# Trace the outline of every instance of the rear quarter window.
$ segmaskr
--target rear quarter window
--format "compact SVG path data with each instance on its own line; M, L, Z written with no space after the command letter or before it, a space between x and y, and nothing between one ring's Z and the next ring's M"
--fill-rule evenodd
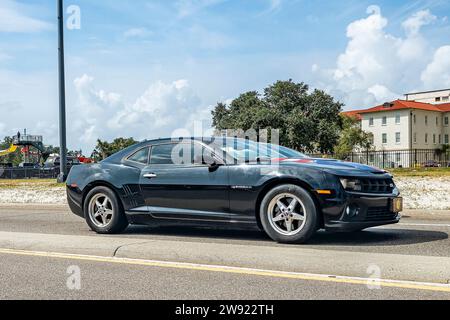
M150 148L148 147L141 149L136 152L132 155L127 158L127 160L132 161L137 163L146 164L148 163L149 152Z

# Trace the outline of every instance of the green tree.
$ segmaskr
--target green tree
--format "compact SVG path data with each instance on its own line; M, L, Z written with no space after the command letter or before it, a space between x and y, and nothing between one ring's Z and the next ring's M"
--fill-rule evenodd
M339 132L341 128L341 119L339 115L343 106L329 95L317 89L310 94L308 85L289 81L278 81L265 89L262 96L253 91L242 94L228 106L219 102L212 113L214 127L219 130L230 129L240 129L246 131L250 129L280 129L280 144L299 150L313 152L331 152L339 139Z
M97 161L101 161L118 152L124 149L137 143L133 138L124 138L117 138L112 142L110 143L106 141L98 140L96 147L92 153L91 158Z
M342 129L340 137L337 145L335 146L334 151L336 158L341 159L345 159L356 149L369 150L373 148L373 142L372 144L373 134L363 131L360 126L360 121L354 117L350 117L345 115L341 115L342 123Z

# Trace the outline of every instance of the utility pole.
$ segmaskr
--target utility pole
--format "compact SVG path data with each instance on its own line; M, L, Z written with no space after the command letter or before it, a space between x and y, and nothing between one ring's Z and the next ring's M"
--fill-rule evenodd
M59 122L60 144L60 174L58 177L58 182L65 182L68 173L67 170L67 156L66 133L66 112L65 89L65 76L64 53L64 7L63 0L57 0L58 18L58 41L59 47L58 51L59 55L58 63L59 67Z

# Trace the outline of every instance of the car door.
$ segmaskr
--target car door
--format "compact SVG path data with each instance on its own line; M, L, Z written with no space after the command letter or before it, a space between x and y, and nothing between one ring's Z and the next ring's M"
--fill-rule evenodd
M229 197L228 168L224 166L218 166L213 171L209 165L194 160L196 150L206 148L201 143L195 142L182 143L168 142L152 146L149 164L141 171L140 184L143 196L150 212L155 218L224 221L229 221ZM183 150L182 161L178 159L174 160L174 155L180 156L179 150Z

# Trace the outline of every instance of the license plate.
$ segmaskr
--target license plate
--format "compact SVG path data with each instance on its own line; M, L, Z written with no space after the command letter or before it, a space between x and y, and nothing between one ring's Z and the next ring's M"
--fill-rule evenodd
M403 198L399 198L401 197L393 199L392 205L393 203L392 210L394 213L398 213L403 211Z

